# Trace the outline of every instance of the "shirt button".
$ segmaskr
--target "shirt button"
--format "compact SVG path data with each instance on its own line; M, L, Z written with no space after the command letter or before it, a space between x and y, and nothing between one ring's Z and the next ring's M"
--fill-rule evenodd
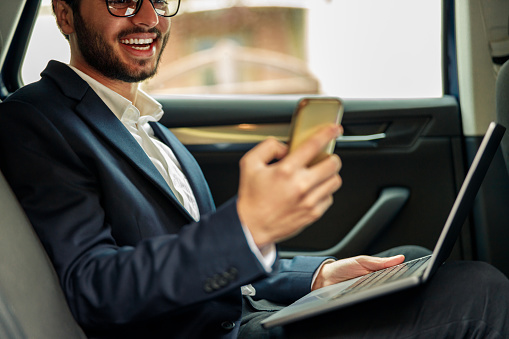
M136 122L137 119L138 121L139 115L135 110L134 110L132 106L130 106L124 113L126 119L133 120L131 121Z
M235 327L235 322L231 321L224 321L221 325L222 328L229 331L233 330Z

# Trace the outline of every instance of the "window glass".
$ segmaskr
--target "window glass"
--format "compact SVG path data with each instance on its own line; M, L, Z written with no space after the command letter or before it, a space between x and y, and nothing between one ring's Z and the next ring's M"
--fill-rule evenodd
M442 96L442 0L198 0L182 0L181 11L172 19L171 36L156 76L141 85L150 94L274 94L313 93L339 96L345 98L405 98ZM50 58L68 62L69 54L67 43L56 28L50 7L50 0L43 0L43 4L26 57L22 75L25 82L37 80L40 72Z
M22 78L25 84L38 80L42 71L46 66L49 60L53 59L68 63L70 58L69 45L57 27L51 8L51 0L42 0L38 18L36 21L27 50L21 72Z

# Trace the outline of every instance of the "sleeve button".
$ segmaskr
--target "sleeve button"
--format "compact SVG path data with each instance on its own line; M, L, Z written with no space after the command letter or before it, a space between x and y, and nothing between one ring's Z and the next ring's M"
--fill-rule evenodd
M235 326L235 322L231 321L223 321L225 322L221 323L221 327L226 330L233 330Z
M218 275L215 277L217 282L220 287L223 287L229 284L229 280L225 278L225 277L221 275Z
M231 280L232 281L236 279L237 278L238 270L236 268L232 267L226 272L228 273Z
M216 279L211 279L211 281L210 285L212 289L217 290L221 288L221 287Z
M215 289L213 289L210 279L207 279L207 280L204 285L203 287L205 292L208 293L214 292L212 291Z

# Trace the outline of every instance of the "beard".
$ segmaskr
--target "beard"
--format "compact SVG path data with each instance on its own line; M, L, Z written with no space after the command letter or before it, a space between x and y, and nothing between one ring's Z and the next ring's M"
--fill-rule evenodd
M78 11L74 13L75 29L79 49L84 58L87 63L108 78L125 82L134 83L143 81L152 77L156 74L160 59L169 37L169 33L163 37L160 31L154 27L148 30L144 30L138 27L128 30L121 31L117 36L120 37L135 33L153 33L157 34L157 39L163 39L162 45L153 68L145 71L137 71L129 68L129 65L124 64L109 45L101 34L87 25ZM145 60L137 60L138 66L143 66L150 61Z

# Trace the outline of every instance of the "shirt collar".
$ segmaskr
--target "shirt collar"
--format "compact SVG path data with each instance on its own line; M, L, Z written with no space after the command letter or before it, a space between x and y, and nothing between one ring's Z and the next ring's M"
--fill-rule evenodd
M156 121L160 120L163 114L162 105L155 100L142 90L138 88L136 100L134 104L129 100L99 82L71 65L68 66L75 71L84 81L86 81L101 99L121 122L124 113L132 107L135 107L141 116L151 116Z

